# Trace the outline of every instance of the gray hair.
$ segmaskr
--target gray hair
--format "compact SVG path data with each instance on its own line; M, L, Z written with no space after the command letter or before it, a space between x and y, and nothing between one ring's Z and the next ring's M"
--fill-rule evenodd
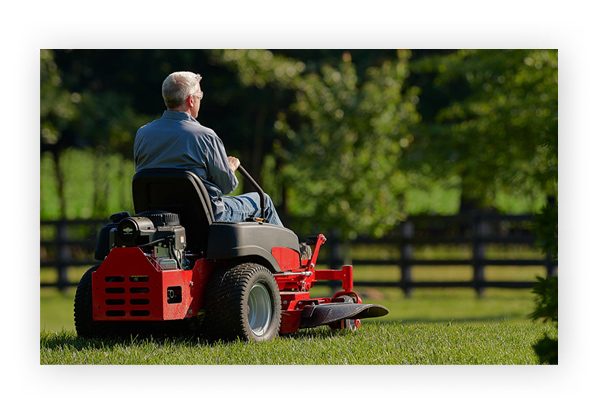
M166 106L171 109L176 108L184 104L186 99L195 92L196 87L202 78L199 74L186 71L181 71L172 73L165 79L162 85L162 95Z

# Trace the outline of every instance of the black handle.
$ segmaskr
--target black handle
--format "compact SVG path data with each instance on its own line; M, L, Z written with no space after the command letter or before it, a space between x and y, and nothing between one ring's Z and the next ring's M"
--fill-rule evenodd
M260 197L261 211L261 218L265 220L265 212L266 200L265 195L263 191L259 185L241 165L239 164L238 169L245 179L249 181L250 183L258 193Z

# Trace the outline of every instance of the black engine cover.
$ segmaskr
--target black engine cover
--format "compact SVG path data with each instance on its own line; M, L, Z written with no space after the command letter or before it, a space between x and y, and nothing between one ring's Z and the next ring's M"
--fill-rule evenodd
M125 212L116 214L111 216L112 223L105 225L100 231L94 257L98 260L103 260L108 254L113 247L126 247L147 245L164 241L171 241L174 249L182 251L186 248L187 244L185 232L185 228L180 225L178 214L159 211L148 211L131 216Z

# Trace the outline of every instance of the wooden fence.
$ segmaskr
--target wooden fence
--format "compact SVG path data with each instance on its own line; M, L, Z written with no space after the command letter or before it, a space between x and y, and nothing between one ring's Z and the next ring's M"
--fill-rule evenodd
M510 279L489 281L485 276L485 268L492 266L514 266L518 267L533 266L544 267L546 276L556 275L559 264L548 255L544 256L539 252L540 258L487 258L486 253L492 244L508 246L530 247L530 254L536 254L535 242L537 237L531 231L534 215L504 215L473 212L468 214L453 216L422 216L412 217L400 224L398 228L382 239L358 238L351 244L370 246L375 246L398 249L398 258L376 259L353 258L350 262L354 267L363 266L399 266L400 275L397 281L379 281L375 279L355 281L354 285L380 288L395 287L402 289L407 296L416 288L465 287L474 289L481 296L486 288L531 288L535 283L535 277L530 280L516 280ZM472 268L472 279L464 281L434 280L414 280L413 269L417 266L433 267L467 266ZM465 247L470 251L470 258L441 259L437 258L418 258L416 250L423 247L441 245ZM334 268L338 268L344 262L339 251L334 251L340 244L335 234L329 237L328 246L334 250L327 262Z
M40 268L50 267L56 270L56 282L41 282L41 287L53 287L63 290L69 287L77 286L77 282L69 282L68 269L72 267L89 267L100 264L94 257L94 252L96 245L97 235L101 227L108 223L108 220L58 220L54 221L41 221L40 226Z
M412 217L401 223L399 227L383 238L377 239L361 237L350 242L350 247L339 239L339 234L334 231L327 233L328 240L323 249L319 263L336 269L347 263L357 266L386 266L399 267L400 277L395 281L381 281L377 279L355 280L355 286L365 286L377 288L393 287L402 289L408 297L415 288L450 287L463 287L472 288L480 295L488 288L531 288L535 281L516 281L511 279L490 281L485 279L485 266L544 266L546 275L554 275L557 271L557 262L550 258L524 259L515 258L493 259L486 257L486 251L491 244L533 247L536 239L531 230L533 215L502 215L473 212L467 215L449 216L424 216ZM56 282L41 283L41 287L55 287L63 290L77 284L68 280L68 267L98 265L93 258L98 230L109 221L103 220L84 220L68 221L62 220L41 222L41 267L50 267L56 270ZM435 280L414 280L413 269L417 266L472 266L472 278L465 281ZM470 257L448 259L418 258L418 250L425 246L436 246L440 245L468 248ZM349 258L348 249L355 246L374 247L396 250L396 258ZM326 283L333 288L339 287L337 281Z

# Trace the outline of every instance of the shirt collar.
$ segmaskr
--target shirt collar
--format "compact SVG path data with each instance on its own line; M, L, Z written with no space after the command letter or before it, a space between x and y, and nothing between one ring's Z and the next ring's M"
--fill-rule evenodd
M177 111L165 110L162 117L165 118L179 120L183 120L198 121L194 118L189 114L185 112Z

